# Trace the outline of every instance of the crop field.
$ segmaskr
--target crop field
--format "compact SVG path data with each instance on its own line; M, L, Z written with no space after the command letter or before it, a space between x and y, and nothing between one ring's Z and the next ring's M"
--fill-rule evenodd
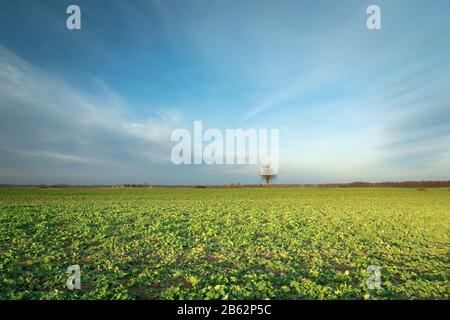
M450 192L446 189L429 189L425 190L385 188L289 188L165 189L161 188L47 189L0 189L0 299L449 299L449 270ZM69 290L66 286L69 265L79 265L81 272L81 289ZM369 265L381 267L381 288L370 290L366 283L371 275L366 271Z

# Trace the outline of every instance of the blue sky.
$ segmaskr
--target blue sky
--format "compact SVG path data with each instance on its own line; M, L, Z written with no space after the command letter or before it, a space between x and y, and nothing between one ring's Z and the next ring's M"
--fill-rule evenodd
M357 0L329 1L236 1L178 1L170 0L98 1L50 1L0 0L0 183L72 183L76 184L133 183L189 184L204 183L259 183L255 166L173 165L170 160L171 131L183 127L192 130L193 120L202 120L205 128L280 128L280 183L304 183L436 179L450 179L450 40L450 2L446 0L424 1L420 0L374 1ZM66 7L71 4L79 4L82 14L82 30L70 31L66 29ZM370 31L366 28L366 9L372 3L381 7L382 30Z

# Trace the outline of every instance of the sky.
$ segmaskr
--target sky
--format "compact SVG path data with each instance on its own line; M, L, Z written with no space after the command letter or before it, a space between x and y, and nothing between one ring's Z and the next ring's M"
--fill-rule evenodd
M369 0L291 0L136 0L132 1L94 0L0 0L0 184L119 184L123 183L190 184L260 183L258 165L176 165L171 162L171 151L176 142L171 141L171 133L178 128L193 130L193 121L200 120L205 128L216 128L222 131L235 128L280 129L280 143L278 183L325 183L363 181L450 180L450 2L446 0ZM81 30L68 30L66 8L75 3L81 8ZM366 8L373 3L381 8L381 30L368 30Z

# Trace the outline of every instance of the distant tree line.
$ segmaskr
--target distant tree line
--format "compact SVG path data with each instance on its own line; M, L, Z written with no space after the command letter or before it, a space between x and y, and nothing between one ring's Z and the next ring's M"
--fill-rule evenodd
M411 188L431 188L450 187L450 181L449 180L445 181L413 181L391 182L370 183L364 182L341 183L331 184L322 184L316 185L322 187L356 187L360 188L365 187L388 187ZM317 186L315 185L304 185L307 186Z
M433 188L450 188L450 180L444 180L442 181L413 181L391 182L368 183L368 182L337 183L317 184L272 184L272 187L310 187L333 188L362 188L381 187L404 188L416 188L420 189ZM110 185L73 185L65 183L55 184L25 185L0 184L0 187L28 187L51 188L104 188L109 187L116 188L120 187L137 188L187 188L247 188L262 187L266 184L242 184L237 182L235 183L216 185L172 185L132 184Z
M40 188L70 188L73 187L69 184L64 183L58 184L49 185L41 183L43 184L39 185Z
M450 188L450 180L446 180L444 181L415 181L393 182L385 182L373 183L363 182L341 183L315 184L272 184L272 187L311 187L334 188L361 188L382 187L405 188ZM231 184L211 185L151 185L155 187L174 188L246 188L263 187L267 184L252 184L230 183Z

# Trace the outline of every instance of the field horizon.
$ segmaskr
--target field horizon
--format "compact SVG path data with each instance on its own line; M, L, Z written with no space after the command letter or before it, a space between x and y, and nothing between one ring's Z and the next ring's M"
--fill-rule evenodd
M267 185L263 183L246 183L208 184L162 184L140 183L108 184L72 184L68 183L46 184L0 184L0 188L6 189L9 188L103 188L116 187L143 188L147 187L164 188L250 188L265 187L286 188L298 187L309 188L321 187L334 188L344 188L348 187L355 188L445 188L450 187L450 180L403 180L399 181L389 181L375 182L357 181L344 183L342 182L316 183L271 183Z

